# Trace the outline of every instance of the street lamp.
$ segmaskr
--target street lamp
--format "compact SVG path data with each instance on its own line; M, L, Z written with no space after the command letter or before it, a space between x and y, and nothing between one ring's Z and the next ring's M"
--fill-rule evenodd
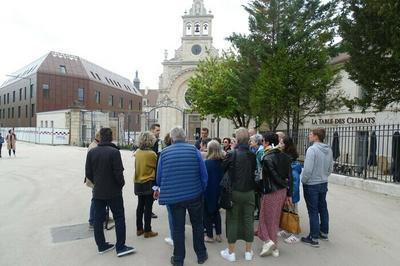
M29 118L29 127L32 127L32 106L31 101L33 92L32 83L31 77L22 77L18 75L13 75L7 74L6 76L10 77L23 79L28 80L29 80L29 94L30 92L29 99L29 105L28 109Z

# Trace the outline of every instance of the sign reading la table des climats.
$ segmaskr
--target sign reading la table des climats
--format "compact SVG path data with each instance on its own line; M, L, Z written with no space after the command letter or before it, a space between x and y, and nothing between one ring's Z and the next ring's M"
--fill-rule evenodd
M377 118L373 117L345 117L343 118L312 118L311 121L312 125L336 125L355 124L375 124Z

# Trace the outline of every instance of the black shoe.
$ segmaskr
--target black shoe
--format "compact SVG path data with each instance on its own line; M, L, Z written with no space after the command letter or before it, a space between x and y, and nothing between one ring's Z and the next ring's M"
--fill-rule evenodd
M198 259L198 264L204 264L208 259L208 254L206 254L205 257L204 257L200 259Z
M183 266L183 264L179 264L174 261L174 256L171 256L170 261L171 265L176 266Z
M134 247L124 246L121 250L117 251L117 256L120 257L130 254L135 252L137 250Z
M259 215L255 215L254 218L254 220L259 220Z
M154 219L158 218L158 216L152 212L152 217L150 218Z
M301 238L301 242L303 242L303 243L311 245L313 247L318 248L319 246L319 242L315 240L314 240L309 236L307 237L303 237Z
M104 244L106 245L102 248L98 250L99 255L100 254L103 254L114 249L115 247L115 245L107 243Z
M329 235L321 232L320 231L319 238L320 239L326 241L330 240L329 239L328 236Z

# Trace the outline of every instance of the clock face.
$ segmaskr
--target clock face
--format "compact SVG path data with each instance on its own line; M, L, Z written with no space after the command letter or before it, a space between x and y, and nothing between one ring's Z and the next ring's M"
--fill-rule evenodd
M200 45L196 44L197 45L193 45L191 50L194 55L199 55L201 53L202 49Z

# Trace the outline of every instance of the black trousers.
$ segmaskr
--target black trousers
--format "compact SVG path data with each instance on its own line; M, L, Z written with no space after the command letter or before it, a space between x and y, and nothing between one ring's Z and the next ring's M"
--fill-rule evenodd
M124 205L122 196L120 196L110 199L100 200L102 199L94 199L95 206L95 210L94 214L95 218L94 223L94 234L96 243L99 251L105 249L106 243L104 233L104 224L106 216L106 207L109 206L113 215L115 222L116 243L116 247L117 253L125 247L126 234L126 230L124 209Z
M143 214L144 216L144 231L146 232L150 232L151 230L152 209L153 203L154 202L153 195L149 194L151 195L139 195L138 198L138 203L136 211L136 222L137 230L143 230Z

